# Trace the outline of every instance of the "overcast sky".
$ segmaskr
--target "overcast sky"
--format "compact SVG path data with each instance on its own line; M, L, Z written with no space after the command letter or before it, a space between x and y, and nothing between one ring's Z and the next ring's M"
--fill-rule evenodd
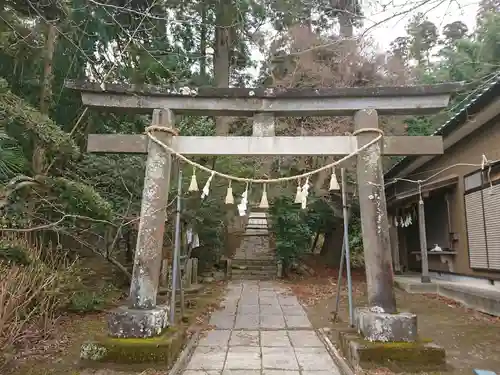
M451 1L435 0L425 1L419 0L415 1L393 0L361 0L365 14L364 29L368 29L368 33L375 39L378 44L380 49L386 50L389 46L390 42L397 37L405 34L405 26L411 17L417 13L422 12L426 14L430 21L436 25L440 31L445 25L454 21L460 20L466 24L471 31L475 25L475 18L478 7L479 0L461 0ZM414 8L420 4L425 4L407 13L405 12ZM396 17L391 17L399 13L406 13ZM383 10L383 4L392 4L385 6L387 10Z
M405 27L408 22L416 13L421 12L427 15L428 19L436 25L440 32L446 24L459 20L465 23L471 31L475 26L475 19L478 8L479 0L360 0L361 2L365 18L363 22L363 28L357 31L358 35L366 32L366 34L373 38L379 50L383 51L387 51L391 42L397 37L405 35ZM264 57L256 48L251 48L252 58L256 61L262 62ZM257 77L259 69L249 69L249 73L254 77ZM262 27L273 34L271 27Z

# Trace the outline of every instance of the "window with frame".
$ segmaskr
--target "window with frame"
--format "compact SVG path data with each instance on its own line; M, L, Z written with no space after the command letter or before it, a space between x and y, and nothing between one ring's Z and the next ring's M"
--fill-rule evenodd
M476 171L464 176L464 184L465 192L464 196L470 267L478 269L500 270L500 162L494 165L488 166L483 170Z

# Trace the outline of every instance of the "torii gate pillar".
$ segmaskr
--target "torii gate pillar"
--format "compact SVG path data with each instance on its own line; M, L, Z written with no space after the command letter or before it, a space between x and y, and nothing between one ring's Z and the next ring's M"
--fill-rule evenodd
M358 154L357 160L357 174L365 265L368 293L368 308L356 308L356 329L369 341L413 342L417 340L417 318L415 314L405 313L397 313L394 289L391 248L381 155L383 142L377 142ZM378 113L374 109L358 110L354 116L355 130L368 129L379 129ZM364 146L380 134L374 130L373 135L366 131L357 135L358 147Z
M129 299L129 306L122 306L109 313L108 320L108 328L110 337L125 338L147 338L157 336L162 333L168 325L169 306L156 304L162 259L162 249L169 189L172 159L170 153L153 141L149 141L141 207L140 219L132 275ZM171 110L157 109L153 111L152 125L173 128L175 117ZM155 136L162 142L170 146L172 140L172 133L164 131L156 131Z
M382 141L370 146L359 154L357 158L357 174L363 243L368 292L368 302L370 307L380 307L384 312L392 314L396 312L396 304L393 283L393 276L389 230L381 157L381 149ZM359 110L354 117L355 130L374 128L379 129L377 110ZM365 145L379 135L374 130L373 134L364 132L357 136L358 147Z

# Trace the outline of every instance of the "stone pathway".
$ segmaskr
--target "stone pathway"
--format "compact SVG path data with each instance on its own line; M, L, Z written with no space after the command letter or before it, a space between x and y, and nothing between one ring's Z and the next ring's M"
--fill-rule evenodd
M274 260L274 253L269 248L269 233L266 213L262 212L250 212L248 222L246 226L242 241L233 258L237 262L243 260L259 260L270 261Z
M323 344L317 336L305 312L295 296L289 294L287 290L272 282L252 281L230 282L223 304L223 309L212 314L210 324L216 327L200 340L183 374L188 375L341 375Z

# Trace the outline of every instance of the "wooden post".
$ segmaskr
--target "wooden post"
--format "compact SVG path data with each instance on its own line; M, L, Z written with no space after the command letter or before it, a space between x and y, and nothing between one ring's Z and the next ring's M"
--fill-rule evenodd
M184 287L182 281L182 276L180 270L180 260L178 256L177 259L177 264L178 268L177 277L177 285L179 289L180 305L180 322L182 322L185 315L184 313L185 311L185 300ZM171 309L172 307L175 311L176 306L176 302L174 299L174 304L173 302Z
M381 159L381 142L370 146L365 150L359 153L357 160L357 174L363 238L364 256L365 260L368 294L368 302L370 307L381 307L385 313L396 313L396 304L393 283L393 273L388 219ZM377 110L367 109L358 111L354 116L355 129L379 128ZM373 140L379 133L361 133L357 136L358 148Z
M226 262L226 278L227 280L231 280L232 278L232 259L230 258L228 258Z
M418 212L419 222L419 235L421 255L421 268L422 266L421 281L423 283L429 283L431 282L429 274L428 264L427 241L426 237L425 210L424 202L422 197L420 195Z
M192 277L193 261L191 257L186 263L186 267L184 271L184 285L186 289L192 288L191 287Z
M398 228L393 224L394 222L394 217L390 215L389 220L389 230L393 260L394 272L396 274L401 274L401 267L399 251L399 247Z
M166 258L165 257L162 261L160 277L160 286L167 288L168 286L168 276L169 270L168 259Z
M169 188L171 167L171 154L155 142L150 141L148 147L148 155L146 165L139 226L137 240L130 292L130 298L133 309L150 309L156 306L156 300L159 280L162 255L162 248ZM174 115L170 110L154 110L152 125L167 126L174 126ZM155 136L169 146L172 141L172 135L167 132L156 131Z

